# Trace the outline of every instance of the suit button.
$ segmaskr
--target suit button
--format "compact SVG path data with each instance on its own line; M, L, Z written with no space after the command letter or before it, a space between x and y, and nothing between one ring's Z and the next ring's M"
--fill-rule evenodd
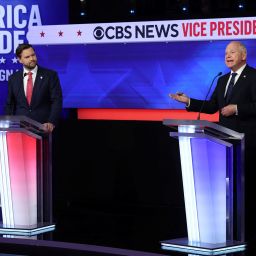
M30 110L29 108L29 112L32 112L31 108Z

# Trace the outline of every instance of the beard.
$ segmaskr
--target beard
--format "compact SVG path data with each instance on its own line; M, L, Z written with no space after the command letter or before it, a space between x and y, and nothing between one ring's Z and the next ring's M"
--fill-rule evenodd
M37 64L37 61L31 61L28 65L24 65L25 68L29 70L31 70L35 68Z

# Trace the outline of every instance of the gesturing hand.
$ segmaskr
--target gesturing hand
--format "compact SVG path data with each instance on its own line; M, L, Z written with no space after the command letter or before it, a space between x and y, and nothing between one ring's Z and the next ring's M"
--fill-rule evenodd
M189 102L189 97L183 93L182 92L178 92L174 94L171 94L170 92L169 97L170 97L175 100L183 103L188 104Z

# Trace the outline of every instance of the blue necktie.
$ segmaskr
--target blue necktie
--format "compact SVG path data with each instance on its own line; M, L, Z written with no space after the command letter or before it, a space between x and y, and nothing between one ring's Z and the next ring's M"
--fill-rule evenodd
M232 91L234 86L235 78L237 74L238 73L232 73L231 76L232 76L230 81L226 92L225 99L226 104L228 104L231 98Z

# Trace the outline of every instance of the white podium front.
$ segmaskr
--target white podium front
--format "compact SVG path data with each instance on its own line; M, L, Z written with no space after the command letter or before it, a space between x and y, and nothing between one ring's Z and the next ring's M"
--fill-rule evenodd
M186 215L188 237L171 240L161 241L162 249L181 251L207 255L220 254L243 250L245 249L244 236L244 134L239 133L216 124L207 121L195 120L164 120L163 124L175 130L174 132L170 132L170 136L177 138L179 142L180 156Z
M52 222L52 198L51 165L51 134L45 133L41 124L23 116L2 116L0 119L0 185L1 205L2 221L0 227L0 234L6 235L31 236L54 230L55 226Z

